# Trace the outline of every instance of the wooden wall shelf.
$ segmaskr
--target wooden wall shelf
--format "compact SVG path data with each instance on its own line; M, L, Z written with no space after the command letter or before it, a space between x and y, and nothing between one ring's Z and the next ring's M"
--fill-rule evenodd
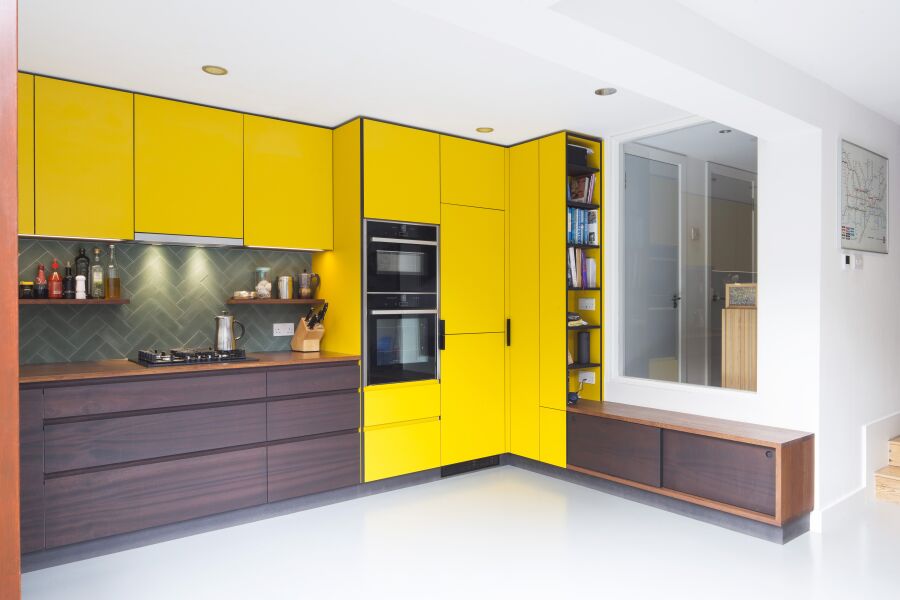
M243 305L247 304L260 305L285 305L289 304L302 305L308 305L321 304L325 302L325 300L320 298L306 299L279 299L275 298L263 299L245 299L229 298L225 303L229 305Z
M122 298L117 299L87 299L83 300L69 299L19 299L18 301L20 306L31 305L123 305L130 304L130 299Z

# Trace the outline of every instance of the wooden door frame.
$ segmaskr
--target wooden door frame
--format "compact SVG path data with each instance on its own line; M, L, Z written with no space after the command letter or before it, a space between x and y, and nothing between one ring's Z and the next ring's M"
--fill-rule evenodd
M18 395L18 355L17 248L17 46L17 0L0 0L0 265L4 265L0 282L0 599L20 598L19 495L19 426Z

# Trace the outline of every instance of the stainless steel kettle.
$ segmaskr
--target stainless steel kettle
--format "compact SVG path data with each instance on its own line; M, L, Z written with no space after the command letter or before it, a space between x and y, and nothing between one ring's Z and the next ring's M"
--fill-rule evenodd
M230 351L236 349L236 343L244 334L244 328L243 324L235 320L235 317L226 311L222 311L220 315L215 315L216 325L215 350L220 351ZM234 325L239 326L241 331L239 336L235 337L234 332Z

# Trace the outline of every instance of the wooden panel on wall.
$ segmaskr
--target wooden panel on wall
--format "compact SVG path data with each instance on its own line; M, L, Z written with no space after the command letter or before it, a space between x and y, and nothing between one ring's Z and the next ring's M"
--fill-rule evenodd
M599 472L657 487L661 486L661 430L654 427L574 413L568 413L567 438L567 460L569 464Z
M776 512L776 470L775 449L669 430L664 430L663 435L663 487L773 516Z
M266 407L264 403L257 403L192 410L179 411L45 425L45 460L44 469L46 473L87 468L262 442L266 439Z
M21 390L20 397L20 446L21 456L20 460L21 474L20 480L21 490L20 494L21 506L21 552L25 553L40 550L44 544L44 518L43 491L44 473L42 401L43 393L41 389Z
M45 388L45 418L49 419L138 410L145 410L258 398L266 396L266 372L245 372L223 375L207 375L191 377L179 376L161 379L146 379L139 381L104 383Z
M270 446L268 448L268 501L272 502L289 498L331 490L358 484L360 479L360 433L353 432L345 434Z
M256 505L266 503L266 447L248 449L51 479L45 484L46 512L46 544L48 548Z
M17 280L15 269L5 268L0 276L0 331L4 332L0 340L0 596L18 599L20 590L19 499L18 306L16 290ZM11 266L17 263L17 59L17 0L0 0L0 263Z

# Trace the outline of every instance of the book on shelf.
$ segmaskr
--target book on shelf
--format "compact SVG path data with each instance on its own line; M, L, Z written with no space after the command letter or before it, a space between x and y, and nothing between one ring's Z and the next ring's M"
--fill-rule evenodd
M567 254L567 284L569 288L576 289L595 288L597 285L597 263L596 259L586 256L584 250L580 248L569 248Z
M597 245L599 244L598 212L595 208L591 210L572 207L567 208L567 243L572 244Z
M588 204L592 203L593 192L595 179L595 173L588 175L580 175L568 177L567 195L567 201L584 203Z

